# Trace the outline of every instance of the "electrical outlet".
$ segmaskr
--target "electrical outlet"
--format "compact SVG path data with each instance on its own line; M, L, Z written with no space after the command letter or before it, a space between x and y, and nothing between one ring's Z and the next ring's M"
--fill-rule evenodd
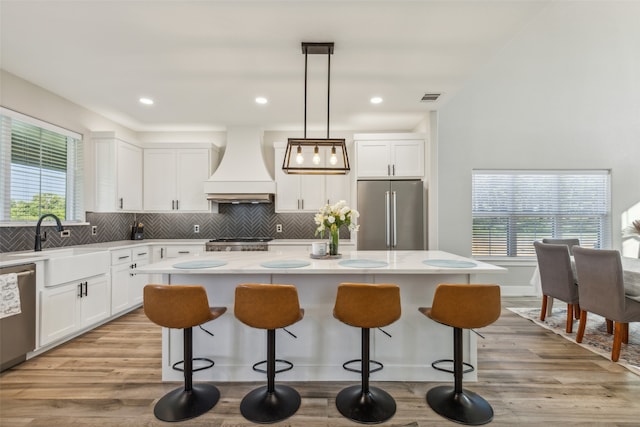
M92 236L96 236L97 234L97 226L92 226L91 229L91 234Z
M281 232L283 231L282 226L282 224L276 224L276 232L280 233Z
M199 233L200 229L200 226L198 225L194 225L193 228L193 232L195 233Z
M70 230L64 230L60 232L60 237L65 238L70 237Z

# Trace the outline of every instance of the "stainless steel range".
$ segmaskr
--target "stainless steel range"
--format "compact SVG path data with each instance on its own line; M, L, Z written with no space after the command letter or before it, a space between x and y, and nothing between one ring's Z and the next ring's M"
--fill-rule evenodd
M239 238L220 238L212 239L205 244L206 248L206 251L268 251L268 242L274 239L265 237L241 237Z

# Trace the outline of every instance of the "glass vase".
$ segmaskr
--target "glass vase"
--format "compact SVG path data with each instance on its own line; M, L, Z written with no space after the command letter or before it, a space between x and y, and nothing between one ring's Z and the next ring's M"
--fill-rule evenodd
M335 229L337 230L331 230L330 232L329 249L329 255L330 255L334 256L339 254L338 250L339 248L339 229Z

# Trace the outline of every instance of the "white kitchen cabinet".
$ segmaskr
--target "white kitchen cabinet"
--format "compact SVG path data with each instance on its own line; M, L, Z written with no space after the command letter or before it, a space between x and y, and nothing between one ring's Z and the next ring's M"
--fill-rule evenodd
M70 335L82 329L97 323L110 316L110 292L109 279L107 275L100 275L44 289L41 294L40 337L40 347Z
M205 251L204 244L198 243L199 244L183 245L173 245L165 247L163 253L163 258L174 258L193 255L200 255Z
M136 306L143 303L143 288L149 283L151 283L149 274L134 273L131 280L131 285L129 288L129 293L128 297L130 306ZM133 269L150 264L150 248L146 246L134 248L132 249L133 261Z
M140 147L117 138L113 132L98 132L91 135L95 148L95 168L96 172L95 203L95 211L100 212L133 211L142 210L142 189L143 151Z
M210 178L211 168L211 154L209 149L203 148L183 148L177 149L155 148L144 149L144 209L152 211L209 211L209 203L203 190L203 182Z
M325 175L303 175L287 174L283 172L281 166L283 162L286 148L275 148L274 158L275 160L275 175L276 187L275 212L315 212L326 203L325 192Z
M387 179L410 178L424 178L424 139L370 139L356 141L357 178L383 178Z
M135 274L134 269L138 266L148 265L150 258L150 250L148 246L142 246L129 249L119 249L111 252L111 312L114 314L122 312L143 303L143 288L148 282L148 274Z

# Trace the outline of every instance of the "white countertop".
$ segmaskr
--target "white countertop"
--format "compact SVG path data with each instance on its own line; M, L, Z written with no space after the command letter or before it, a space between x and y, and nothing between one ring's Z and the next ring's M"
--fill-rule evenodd
M46 248L39 252L36 252L32 250L0 253L0 267L4 267L46 260L55 255L57 252L67 250L81 250L86 252L130 248L148 245L161 245L165 246L178 245L193 245L204 244L211 239L148 239L146 240L123 240L81 245ZM321 239L275 239L267 243L271 246L297 246L310 247L311 243ZM350 240L341 240L340 244L345 246L354 245Z
M441 251L357 251L345 252L340 259L311 259L307 248L294 251L284 251L272 250L265 252L211 252L200 255L169 259L136 269L138 273L165 274L213 275L224 274L409 274L458 274L495 273L507 272L504 268ZM475 266L469 268L451 267L437 267L424 264L423 260L434 260L441 259L473 262ZM381 267L371 267L357 268L340 265L343 260L368 260L388 264ZM216 267L202 268L175 268L174 264L181 264L193 261L218 261L225 264ZM261 265L263 262L282 262L301 261L308 262L307 266L291 268L272 268Z

